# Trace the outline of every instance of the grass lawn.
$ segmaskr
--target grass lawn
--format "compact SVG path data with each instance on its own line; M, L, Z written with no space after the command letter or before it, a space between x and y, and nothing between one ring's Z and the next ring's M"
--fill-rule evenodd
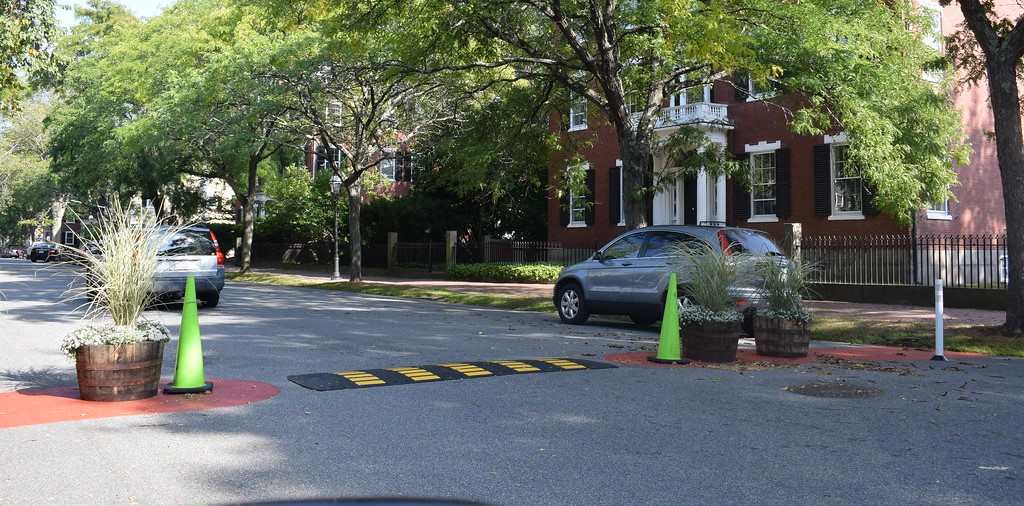
M313 281L299 277L287 275L253 272L243 274L237 273L228 273L226 277L230 280L271 284L282 286L302 287L367 294L426 299L445 302L516 310L539 311L553 311L551 299L547 297L529 297L476 293L469 293L443 289L411 287L376 283L353 283L345 281L331 282Z
M934 349L934 324L868 320L853 320L831 317L821 317L814 320L812 324L812 338L817 340L893 346L903 346L926 349ZM1002 356L1024 357L1024 338L1003 335L999 327L978 326L947 324L944 333L945 349L949 351L976 352Z
M227 277L231 280L379 295L426 299L445 302L506 309L548 312L553 311L551 300L546 297L531 297L462 292L443 289L400 286L388 284L314 281L296 276L255 272L245 274L229 273ZM894 321L856 320L832 317L819 317L812 322L812 338L817 340L932 349L934 345L934 328L932 324ZM977 352L1002 356L1024 357L1024 338L1016 338L1002 335L998 327L959 325L947 325L945 331L945 348L950 351Z

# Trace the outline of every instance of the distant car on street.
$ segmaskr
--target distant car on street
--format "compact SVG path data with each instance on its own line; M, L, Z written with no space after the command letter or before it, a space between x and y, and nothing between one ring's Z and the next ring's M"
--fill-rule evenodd
M589 260L564 268L554 288L553 301L561 320L568 324L584 324L591 314L627 315L638 325L649 325L662 317L673 259L672 252L680 244L706 245L730 255L742 253L765 257L778 257L780 261L787 261L779 249L765 233L751 229L674 225L648 227L627 232L617 237L600 249ZM754 287L739 286L732 288L738 309L747 313L756 305L756 291ZM691 281L683 269L678 278L680 289ZM685 303L685 298L680 291L680 297Z
M31 245L29 250L28 257L30 261L35 262L41 261L44 262L55 261L59 259L60 253L60 246L51 242L36 242Z
M225 280L225 258L220 248L215 235L208 227L199 225L186 228L168 238L160 247L158 253L157 272L154 278L154 291L160 298L181 298L184 294L187 276L195 276L197 297L208 307L217 307Z
M0 258L24 258L25 254L23 249L16 247L0 247Z

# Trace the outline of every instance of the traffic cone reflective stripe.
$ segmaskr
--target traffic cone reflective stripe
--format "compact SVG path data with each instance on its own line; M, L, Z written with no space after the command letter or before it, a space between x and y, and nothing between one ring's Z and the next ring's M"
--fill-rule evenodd
M684 364L690 362L682 358L678 308L677 277L674 272L670 273L664 310L662 320L657 355L648 359L653 362L664 363L677 363Z
M186 286L177 352L176 367L173 381L164 387L164 393L201 393L211 391L214 385L205 381L203 356L199 324L195 282L194 277L189 276L186 281Z

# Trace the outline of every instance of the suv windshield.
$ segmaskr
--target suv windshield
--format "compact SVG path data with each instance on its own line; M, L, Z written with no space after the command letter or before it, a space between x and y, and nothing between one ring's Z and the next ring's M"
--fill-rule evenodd
M193 255L211 255L215 254L215 248L213 243L209 236L209 232L201 230L186 229L168 238L161 246L157 255L166 256Z
M739 229L727 229L719 232L720 236L724 235L727 244L729 244L733 253L746 253L758 255L777 256L782 256L781 252L771 239L764 233L759 231Z

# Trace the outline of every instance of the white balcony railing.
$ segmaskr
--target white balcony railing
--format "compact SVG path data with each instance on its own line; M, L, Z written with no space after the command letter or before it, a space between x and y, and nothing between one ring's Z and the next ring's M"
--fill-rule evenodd
M723 104L703 102L673 107L667 107L662 110L657 120L655 128L668 128L682 125L703 123L710 124L719 124L725 126L731 126L731 122L728 117L728 106Z

